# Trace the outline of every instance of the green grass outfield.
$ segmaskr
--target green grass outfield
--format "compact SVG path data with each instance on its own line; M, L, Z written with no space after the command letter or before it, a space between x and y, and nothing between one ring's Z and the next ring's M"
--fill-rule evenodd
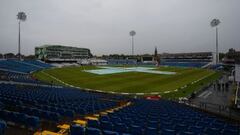
M83 88L87 88L111 92L132 93L146 93L151 94L149 93L157 92L164 97L175 98L180 97L184 97L188 95L194 91L199 89L205 85L217 79L220 75L220 73L210 70L195 68L188 68L166 67L159 67L155 70L168 71L173 71L177 73L176 75L163 75L146 73L134 72L121 73L104 75L98 75L82 71L85 70L96 69L99 67L91 66L84 66L82 67L69 67L49 69L37 72L36 71L33 75L40 80L49 82L53 81L56 84L63 84L59 81L62 81L70 85L77 86Z

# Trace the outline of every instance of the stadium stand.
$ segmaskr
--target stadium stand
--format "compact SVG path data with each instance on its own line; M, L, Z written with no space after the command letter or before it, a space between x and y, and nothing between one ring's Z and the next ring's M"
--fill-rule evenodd
M209 63L209 62L198 60L199 61L188 59L190 60L184 59L166 59L161 61L161 65L168 66L184 67L195 67L200 68L204 66Z
M0 84L0 101L3 105L0 114L0 118L8 122L14 122L14 123L35 129L39 127L40 123L40 120L55 122L55 123L66 117L71 118L76 117L74 116L81 115L92 114L102 110L116 106L117 103L112 101L102 100L102 98L106 99L104 95L85 92L80 91L75 89L66 88L62 88L34 86L29 86L9 84Z
M99 110L107 108L109 108L109 106L114 106L115 104L114 102L110 102L99 100L104 97L100 94L96 94L78 91L78 90L67 88L63 88L43 87L21 86L9 84L0 84L1 88L1 92L0 94L6 98L10 98L12 100L17 100L18 98L19 104L17 105L21 105L20 109L23 110L26 105L30 108L28 104L32 104L32 108L37 108L39 112L39 110L43 110L53 112L57 112L60 114L64 115L73 116L75 112L82 115L90 113L94 113ZM20 102L21 100L23 104Z
M53 67L53 66L39 61L29 60L24 61L10 60L0 60L0 80L5 81L21 82L26 83L42 83L30 75L29 73L34 71L41 70L41 69Z
M26 61L10 60L0 60L0 69L3 70L13 72L28 73L39 70L45 68L53 67L51 65L37 61Z
M78 125L72 125L70 129L72 135L83 135L81 134L94 135L100 134L107 135L119 135L123 134L140 135L177 135L175 134L184 135L191 135L204 134L211 135L209 134L235 135L239 135L239 125L233 124L226 121L215 116L195 110L184 105L170 101L163 100L157 101L137 100L133 100L133 104L113 113L108 113L110 114L102 116L97 120L88 120L86 127L82 127Z
M119 95L100 93L81 90L73 88L54 86L48 85L42 86L18 84L11 84L6 82L10 80L16 82L28 82L36 85L36 81L27 74L8 72L10 70L27 73L45 68L52 67L35 61L26 61L2 60L0 63L0 67L6 69L5 71L1 71L0 73L6 75L7 80L0 83L0 135L5 134L9 132L8 127L24 127L24 129L29 130L36 135L40 134L43 135L47 134L52 135L56 134L61 135L65 134L76 135L197 135L201 134L212 135L239 135L240 131L240 127L238 121L233 121L219 117L173 101L161 99L157 100L135 99L130 97Z
M107 59L107 63L110 65L136 65L137 63L137 61L136 60L126 59Z
M36 66L44 68L47 68L54 67L49 64L44 63L44 62L33 60L26 60L22 62L27 63L28 63Z
M203 67L209 63L211 63L213 58L212 53L210 52L196 52L192 53L175 53L171 54L165 53L161 55L161 65L169 66L186 67L195 67L199 68Z
M31 75L27 74L22 74L18 73L8 72L7 75L10 81L18 82L33 83L38 83L41 82L37 80L32 77Z
M0 64L1 62L0 67L2 70L13 71L24 73L28 73L32 71L39 70L40 68L32 66L25 64L24 64L21 62L14 60L2 60L1 59Z

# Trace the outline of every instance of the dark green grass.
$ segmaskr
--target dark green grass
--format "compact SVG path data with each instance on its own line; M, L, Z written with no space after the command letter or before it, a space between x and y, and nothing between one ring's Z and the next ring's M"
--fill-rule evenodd
M85 66L83 67L70 67L51 69L45 70L44 72L57 78L61 80L66 83L76 86L80 87L106 91L122 92L133 93L141 93L160 92L163 96L172 98L172 92L175 97L176 96L184 96L188 94L194 90L199 88L201 85L192 86L186 89L184 93L178 92L173 92L172 91L190 83L203 77L211 75L214 75L214 77L209 76L206 82L215 79L217 75L214 71L202 69L190 68L163 67L160 67L155 70L168 71L173 71L178 73L175 75L163 75L146 73L134 72L123 73L103 75L98 75L82 71L85 70L95 69L99 67L91 66ZM48 82L52 81L57 84L62 84L45 74L41 72L37 72L33 75L40 79ZM170 91L170 94L164 94L165 91Z

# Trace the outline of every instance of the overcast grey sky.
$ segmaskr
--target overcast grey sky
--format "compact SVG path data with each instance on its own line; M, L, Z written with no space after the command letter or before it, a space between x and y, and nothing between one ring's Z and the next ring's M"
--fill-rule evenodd
M98 55L115 53L122 54L131 54L131 39L129 35L130 30L136 30L135 43L135 54L154 53L154 47L157 46L159 52L181 52L214 51L215 43L215 29L210 27L210 21L214 18L218 18L222 22L219 27L219 45L220 51L225 51L229 48L234 48L240 51L240 0L0 0L0 53L12 52L17 53L18 25L16 17L18 11L24 11L27 15L27 21L22 23L22 52L25 54L34 54L34 46L39 46L45 44L58 44L81 47L90 48L94 54Z

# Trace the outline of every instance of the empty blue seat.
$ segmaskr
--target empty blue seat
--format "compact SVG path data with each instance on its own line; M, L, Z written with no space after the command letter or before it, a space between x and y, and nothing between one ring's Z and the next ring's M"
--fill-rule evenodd
M101 135L101 131L99 129L95 128L87 127L86 130L85 134L86 133L85 135Z
M103 130L102 134L103 132L103 135L119 135L119 133L117 132L107 130Z
M112 117L110 118L112 123L122 123L121 119L118 117Z
M163 129L173 129L173 124L170 122L161 122L160 124L160 128Z
M207 117L202 120L207 123L211 123L215 121L216 117L214 117L210 116L212 117Z
M39 127L40 121L38 117L32 116L28 116L26 120L27 126L31 128L35 129Z
M207 127L211 124L208 122L203 122L201 121L197 123L197 126L206 127Z
M117 131L123 133L128 133L128 127L123 123L118 123L114 124L114 128L113 126L114 131Z
M176 135L176 134L175 130L169 129L164 129L162 130L161 131L161 135Z
M28 115L21 113L19 113L15 116L17 117L16 120L18 123L23 123L25 125L26 124L27 116Z
M224 135L239 135L240 134L238 130L224 129L222 133Z
M100 121L109 121L109 117L107 116L101 116L100 119Z
M100 126L99 121L95 120L88 120L87 125L89 127L100 128Z
M107 121L101 121L100 124L102 130L107 130L112 131L113 129L113 124Z
M158 121L148 121L147 124L148 127L157 128L159 127Z
M158 135L159 133L157 128L148 127L146 128L145 129L144 134L149 135Z
M78 114L85 115L86 114L86 110L82 108L77 108L76 111Z
M210 135L215 135L216 133L216 135L220 134L220 130L215 128L207 128L205 132L205 134Z
M128 120L123 120L126 125L129 126L135 123L130 119L126 119Z
M187 130L188 126L184 124L177 124L175 127L176 132L185 131Z
M40 117L45 119L50 120L52 119L50 115L50 112L46 111L43 111L37 110L35 111L40 111Z
M78 125L71 125L70 130L70 135L84 135L84 128L82 126Z
M225 127L225 123L221 122L213 122L211 125L212 128L223 129Z
M189 126L194 125L195 125L196 122L193 120L185 120L184 123L185 124Z
M135 125L131 125L129 128L129 133L136 135L142 135L143 134L142 127Z
M58 122L60 119L60 115L57 113L51 113L49 114L52 121Z
M190 126L188 131L191 132L195 133L196 135L196 133L200 134L204 131L204 127L200 126Z
M64 114L68 117L74 117L75 113L74 111L70 110L65 110Z
M180 132L179 135L199 135L192 132Z
M234 130L240 131L240 126L239 125L227 124L225 127L225 129Z

